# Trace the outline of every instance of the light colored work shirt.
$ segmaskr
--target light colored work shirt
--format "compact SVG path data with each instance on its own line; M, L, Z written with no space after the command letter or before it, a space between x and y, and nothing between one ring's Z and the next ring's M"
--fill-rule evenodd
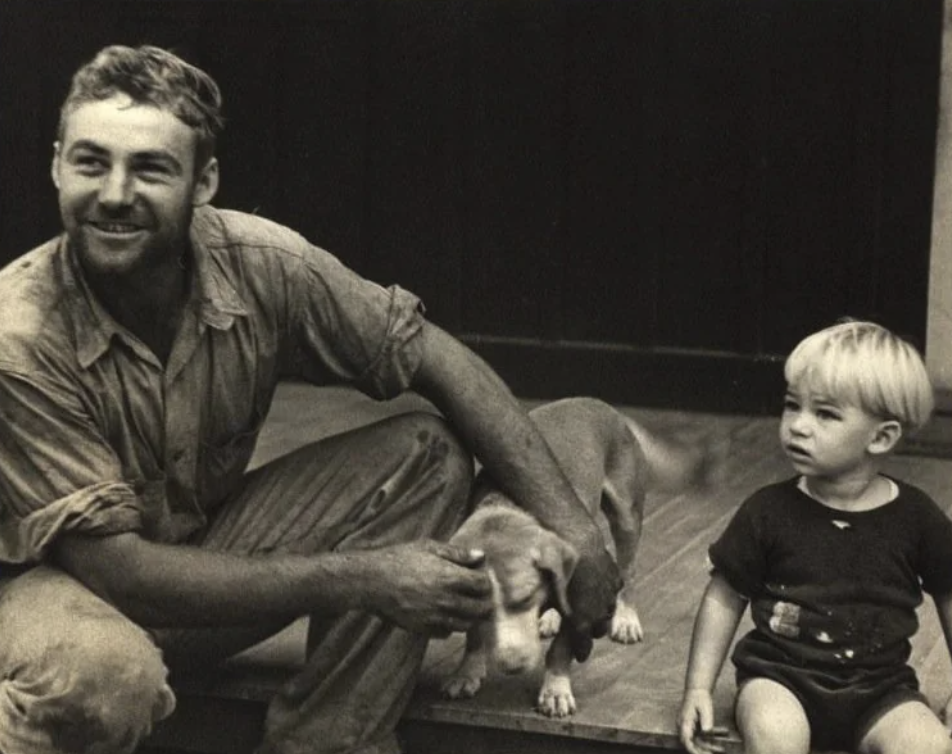
M204 525L209 514L239 485L279 380L300 379L319 385L349 382L375 398L390 398L408 388L420 360L423 308L416 296L396 286L385 288L365 280L291 230L256 216L206 207L196 210L191 229L191 295L167 365L106 312L89 290L64 236L46 243L0 270L0 561L19 564L39 561L58 534L66 531L102 534L136 531L155 541L179 542Z

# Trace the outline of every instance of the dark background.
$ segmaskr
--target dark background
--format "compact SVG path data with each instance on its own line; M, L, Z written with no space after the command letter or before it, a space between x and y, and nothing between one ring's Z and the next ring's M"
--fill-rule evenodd
M213 75L224 91L229 124L219 147L223 184L215 204L254 211L290 225L380 283L397 282L423 296L431 319L470 342L526 398L586 393L628 403L714 410L773 411L779 405L782 357L805 334L846 314L874 318L924 344L942 10L942 0L437 0L73 2L1 0L0 16L0 262L6 262L58 232L59 226L48 170L57 114L72 71L104 45L152 43L172 48Z

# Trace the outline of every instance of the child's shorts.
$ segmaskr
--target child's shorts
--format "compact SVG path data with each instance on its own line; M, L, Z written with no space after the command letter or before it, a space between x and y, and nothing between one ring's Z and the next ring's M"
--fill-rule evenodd
M801 703L810 725L812 748L855 750L872 726L886 713L901 704L911 701L929 702L921 691L913 668L902 666L888 671L859 669L848 673L835 673L792 667L760 660L757 672L739 669L736 675L738 692L747 681L760 677L776 681L791 691Z

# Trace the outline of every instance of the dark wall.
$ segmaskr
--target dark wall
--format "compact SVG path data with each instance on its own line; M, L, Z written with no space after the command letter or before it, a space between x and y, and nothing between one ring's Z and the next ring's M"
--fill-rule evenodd
M924 340L942 2L938 0L428 0L111 2L0 1L0 260L10 260L59 229L47 168L58 108L72 70L106 43L170 45L215 76L225 92L229 124L220 147L224 183L216 204L259 212L291 225L375 280L400 283L424 296L431 318L476 346L523 395L549 396L582 391L629 402L728 410L772 410L777 401L780 359L801 336L845 314L875 318L920 341Z

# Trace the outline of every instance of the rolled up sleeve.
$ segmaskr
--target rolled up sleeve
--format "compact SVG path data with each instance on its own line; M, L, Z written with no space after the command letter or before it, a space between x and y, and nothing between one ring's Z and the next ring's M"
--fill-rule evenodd
M137 530L142 527L142 516L135 492L131 486L123 482L120 465L114 453L93 425L75 392L65 388L46 376L15 372L0 363L0 469L0 560L9 563L41 562L56 537L65 532L79 532L98 536Z
M424 321L424 306L416 295L396 285L384 287L362 278L321 249L314 249L299 280L296 297L302 358L311 368L328 369L339 378L353 383L368 395L380 399L394 398L409 387L422 359L422 332Z

